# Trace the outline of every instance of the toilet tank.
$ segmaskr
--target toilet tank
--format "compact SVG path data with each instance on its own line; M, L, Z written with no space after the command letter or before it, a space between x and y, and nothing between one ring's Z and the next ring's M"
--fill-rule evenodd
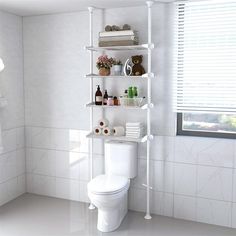
M138 156L137 143L131 142L110 141L105 143L105 173L108 174L118 175L126 177L130 179L136 177L137 175L137 160Z

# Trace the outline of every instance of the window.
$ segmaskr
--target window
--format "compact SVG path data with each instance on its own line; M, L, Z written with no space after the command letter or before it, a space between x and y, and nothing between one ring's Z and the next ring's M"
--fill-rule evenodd
M177 134L184 135L209 136L217 137L236 138L236 0L208 0L204 1L187 1L176 3L175 39L174 48L175 53L174 58L174 109L178 113L177 118Z
M178 127L177 128L177 134L181 135L200 136L213 137L236 138L236 115L230 114L219 114L199 113L178 113L177 116Z

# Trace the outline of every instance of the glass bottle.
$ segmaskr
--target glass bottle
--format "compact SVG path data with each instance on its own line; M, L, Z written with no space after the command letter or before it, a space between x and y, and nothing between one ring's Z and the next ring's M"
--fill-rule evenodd
M106 89L103 97L103 105L107 105L108 98L108 94Z
M115 96L114 95L113 102L114 100L114 105L117 106L119 105L118 98Z
M102 105L102 99L103 101L102 93L100 89L100 87L101 86L97 85L97 90L95 94L95 105Z
M133 87L133 95L136 99L138 96L138 91L137 87Z

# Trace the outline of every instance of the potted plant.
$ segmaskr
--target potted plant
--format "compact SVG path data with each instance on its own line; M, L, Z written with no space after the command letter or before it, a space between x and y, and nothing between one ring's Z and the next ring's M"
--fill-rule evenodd
M122 62L119 60L114 60L113 65L114 63L114 75L121 75L122 71Z
M99 75L103 76L107 76L110 75L110 69L112 66L114 62L113 58L108 58L108 56L106 55L101 55L98 59L96 65L99 71Z

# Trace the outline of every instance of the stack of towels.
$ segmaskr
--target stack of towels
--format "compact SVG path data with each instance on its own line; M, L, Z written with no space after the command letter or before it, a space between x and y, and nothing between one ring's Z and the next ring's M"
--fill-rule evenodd
M137 31L129 30L123 30L119 31L99 32L99 47L118 46L124 46L137 45L139 42Z
M126 137L133 138L139 138L143 136L144 134L144 127L143 123L138 122L136 123L126 123Z

